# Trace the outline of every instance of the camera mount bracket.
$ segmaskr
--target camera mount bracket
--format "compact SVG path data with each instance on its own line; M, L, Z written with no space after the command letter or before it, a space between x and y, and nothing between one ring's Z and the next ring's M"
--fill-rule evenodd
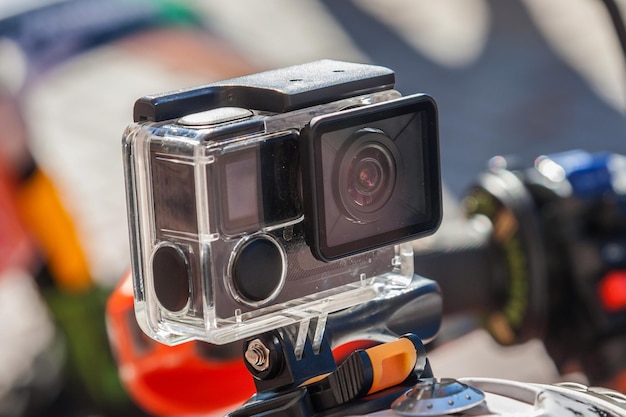
M298 416L324 416L361 415L390 407L393 401L423 378L432 378L432 373L423 344L433 338L439 327L441 315L441 297L435 282L416 275L410 287L390 293L388 298L374 300L329 315L321 338L313 330L316 326L309 327L308 336L303 339L298 336L301 329L296 324L249 338L244 344L244 362L254 378L257 393L239 409L231 413L229 417L248 417L262 414L267 417ZM349 354L345 360L340 360L330 346L344 346ZM373 346L374 341L385 342ZM354 350L355 343L361 349Z
M244 361L255 381L258 393L239 409L231 413L229 417L246 417L260 415L276 417L283 416L337 416L349 414L362 414L388 408L401 392L414 385L420 377L433 378L421 339L410 333L395 340L368 348L354 351L338 367L335 363L328 339L324 336L319 352L314 352L312 345L307 341L302 358L296 359L288 329L279 329L248 340L244 345Z
M379 66L358 64L329 60L322 60L314 62L240 77L183 90L144 97L136 101L134 108L134 122L147 121L159 122L224 106L237 107L277 113L282 113L337 100L390 89L395 83L395 73L390 69Z

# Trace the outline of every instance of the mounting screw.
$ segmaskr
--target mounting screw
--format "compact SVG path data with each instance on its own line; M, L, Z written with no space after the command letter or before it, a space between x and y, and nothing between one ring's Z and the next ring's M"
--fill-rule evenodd
M270 366L270 351L261 340L257 338L249 342L246 350L244 355L246 360L256 371L261 372L266 371Z

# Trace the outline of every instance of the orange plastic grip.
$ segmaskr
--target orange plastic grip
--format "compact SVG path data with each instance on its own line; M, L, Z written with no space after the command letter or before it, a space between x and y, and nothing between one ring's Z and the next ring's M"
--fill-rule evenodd
M48 257L48 265L57 285L64 290L74 292L86 290L92 286L89 269L73 223L63 206L52 182L41 170L37 170L20 185L18 197L18 207L24 222L36 236Z
M368 394L374 393L389 387L399 384L405 380L415 368L417 361L417 354L416 347L410 339L403 337L394 341L375 346L366 350L367 354L371 360L373 373L373 382Z

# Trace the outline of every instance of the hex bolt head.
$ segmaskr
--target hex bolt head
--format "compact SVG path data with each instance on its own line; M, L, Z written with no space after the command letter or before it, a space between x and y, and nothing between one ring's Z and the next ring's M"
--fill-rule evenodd
M257 338L250 341L245 352L244 356L246 360L256 371L261 372L266 371L270 366L270 351L261 340Z

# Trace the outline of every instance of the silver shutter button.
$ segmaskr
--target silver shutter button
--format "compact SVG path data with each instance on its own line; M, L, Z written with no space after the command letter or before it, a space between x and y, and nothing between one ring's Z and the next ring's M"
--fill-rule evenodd
M178 120L178 124L189 127L207 127L235 121L249 118L253 116L253 112L251 110L237 107L223 107L187 115Z

